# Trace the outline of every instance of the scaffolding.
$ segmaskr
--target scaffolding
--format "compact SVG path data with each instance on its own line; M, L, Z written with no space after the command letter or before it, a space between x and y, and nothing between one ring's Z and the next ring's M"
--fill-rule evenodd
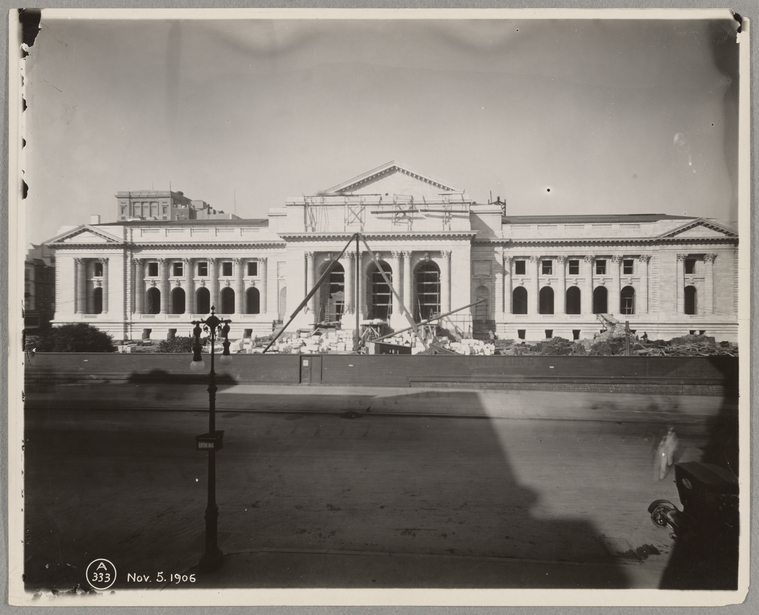
M353 223L358 223L360 231L363 231L366 218L366 211L365 196L361 195L358 200L358 202L352 201L350 197L346 196L344 198L344 229L346 232Z
M407 195L399 195L395 194L393 198L393 210L392 224L397 225L406 224L408 232L413 230L414 215L421 213L415 204L413 196Z

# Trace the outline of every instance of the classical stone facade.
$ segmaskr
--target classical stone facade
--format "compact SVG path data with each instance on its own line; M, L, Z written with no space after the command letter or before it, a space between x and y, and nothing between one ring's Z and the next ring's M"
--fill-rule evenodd
M233 335L269 334L275 321L287 320L325 271L329 262L345 249L340 261L291 326L293 330L326 321L341 321L342 329L355 327L356 310L360 320L384 320L394 329L407 326L401 303L416 321L477 302L474 306L452 315L444 324L461 332L530 340L559 336L571 339L590 338L601 329L597 314L608 314L655 340L700 331L723 340L737 340L737 233L713 220L660 214L509 216L501 203L478 204L454 188L391 162L316 195L288 199L284 206L271 209L267 219L121 219L125 192L117 196L117 222L69 228L47 243L56 250L56 324L86 321L121 339L189 334L189 321L208 312L211 305L234 320ZM349 239L357 232L362 234L358 245ZM150 194L136 193L149 203Z

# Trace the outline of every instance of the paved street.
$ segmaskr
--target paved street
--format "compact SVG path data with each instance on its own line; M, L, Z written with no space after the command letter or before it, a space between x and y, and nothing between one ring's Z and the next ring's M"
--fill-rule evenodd
M220 547L227 554L224 568L210 577L197 577L197 586L246 587L308 586L403 587L657 587L672 545L667 532L654 527L645 509L653 499L664 498L679 502L672 479L653 481L652 450L668 424L675 424L687 460L700 458L715 416L734 408L719 398L490 391L443 391L406 389L352 390L231 386L220 390L217 428L226 430L224 448L217 456ZM66 588L82 582L85 566L98 556L112 561L120 573L115 587L161 587L155 575L190 571L202 553L207 469L207 454L194 451L194 436L207 430L206 392L192 387L121 388L106 386L42 392L29 398L26 422L26 514L28 540L26 578L29 588ZM150 582L128 582L127 573L150 575ZM147 411L128 408L162 406L168 409Z

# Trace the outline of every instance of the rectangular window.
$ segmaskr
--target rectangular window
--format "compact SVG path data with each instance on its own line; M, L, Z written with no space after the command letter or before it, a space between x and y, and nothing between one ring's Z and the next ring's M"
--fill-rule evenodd
M623 262L623 274L630 275L634 274L634 261L631 259L624 259Z
M151 277L157 277L158 275L158 263L156 262L152 262L148 263L148 276Z
M232 262L226 261L225 260L222 264L222 276L231 276L233 275L232 270Z
M515 261L515 275L525 275L526 268L526 264L524 260L517 260L519 261Z
M198 276L208 276L208 263L206 262L199 262L198 265Z
M542 271L543 275L551 275L552 273L552 261L550 260L543 260L542 263Z
M695 274L696 272L696 259L688 258L689 259L685 259L685 273L688 274Z
M517 330L518 335L518 339L520 339L524 340L525 338L526 330L522 329L518 329L520 330Z
M183 275L183 263L181 262L174 262L172 265L172 272L173 276L178 277Z
M596 274L599 275L605 275L606 273L606 260L596 260Z
M579 275L579 260L570 260L569 259L568 264L569 275Z
M254 261L252 262L248 262L247 265L247 275L250 276L258 276L258 266L257 268L258 263Z
M95 262L94 265L94 277L102 277L103 275L103 264L100 262Z
M581 330L572 330L573 338L573 340L579 340L580 338L580 336Z
M553 335L553 330L545 330L545 338L548 339L552 339Z

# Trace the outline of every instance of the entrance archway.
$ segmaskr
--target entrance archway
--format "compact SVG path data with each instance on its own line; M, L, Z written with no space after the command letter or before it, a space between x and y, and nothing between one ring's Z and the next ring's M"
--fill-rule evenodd
M196 314L206 314L210 313L210 293L207 287L200 287L196 292Z
M550 287L547 286L540 289L539 294L539 314L554 314L554 290Z
M580 288L576 286L568 287L566 294L566 314L581 314L581 292Z
M433 261L425 261L417 268L415 276L416 300L414 307L414 317L417 322L431 317L435 314L439 314L441 302L440 274L440 270L437 264Z
M685 287L684 292L684 313L688 315L693 315L697 314L697 290L695 286L690 285Z
M620 290L620 313L626 315L635 314L635 289L631 286L626 286Z
M513 304L513 314L527 314L528 302L528 293L525 287L519 286L514 289L512 294Z
M246 290L246 307L245 312L248 314L260 314L260 293L258 289L254 287L251 287Z
M382 272L392 281L392 269L388 263L382 261L378 264L373 262L369 265L367 272L367 314L369 319L381 319L385 320L389 318L392 312L392 290L383 277Z
M593 292L593 314L608 313L608 292L605 286L598 286Z
M233 288L226 287L221 290L220 297L221 308L220 313L225 314L233 314L235 310L235 293Z
M185 299L186 298L184 288L177 287L171 290L171 314L185 314Z
M319 291L318 312L317 317L319 321L324 321L331 322L340 321L344 308L344 284L345 272L342 263L337 263L330 273L329 278L321 287ZM320 271L320 277L329 265L329 262L325 262Z
M152 287L147 290L146 295L146 308L145 313L150 314L159 314L161 306L161 294L159 288Z

